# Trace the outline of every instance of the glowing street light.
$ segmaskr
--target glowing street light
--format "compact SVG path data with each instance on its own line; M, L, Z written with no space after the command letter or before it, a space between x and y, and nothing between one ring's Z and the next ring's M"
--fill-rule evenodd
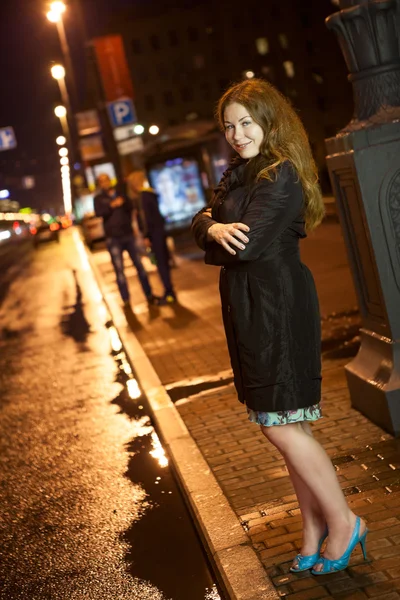
M142 135L144 132L145 128L140 124L136 124L134 127L134 133L138 135Z
M65 75L65 69L62 65L58 64L55 65L51 67L51 74L53 78L57 80L64 79Z
M157 135L159 132L159 127L156 125L151 125L149 129L149 133L152 135Z
M61 146L65 145L67 141L65 136L58 136L56 139L56 143Z
M51 3L50 8L53 12L60 14L62 14L66 9L65 3L62 1L55 1Z
M60 164L63 166L67 165L69 164L69 160L68 157L62 157L60 160Z
M68 156L68 149L64 147L62 148L60 148L59 152L59 156L61 157Z
M67 111L65 107L66 106L60 105L58 106L56 106L54 110L55 115L59 118L62 119L65 117L66 117Z
M61 18L61 16L53 11L49 11L46 16L49 21L53 23L57 23Z
M47 14L47 17L49 21L55 23L59 22L62 18L62 14L65 12L66 8L65 4L61 1L54 1L50 6L50 10Z

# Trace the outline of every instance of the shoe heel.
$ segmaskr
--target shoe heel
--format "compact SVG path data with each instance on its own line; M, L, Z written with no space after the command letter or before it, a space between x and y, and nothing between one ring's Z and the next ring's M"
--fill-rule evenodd
M360 543L359 541L363 554L364 560L366 561L368 560L367 556L366 545L366 538L368 531L365 531L363 535L360 539Z

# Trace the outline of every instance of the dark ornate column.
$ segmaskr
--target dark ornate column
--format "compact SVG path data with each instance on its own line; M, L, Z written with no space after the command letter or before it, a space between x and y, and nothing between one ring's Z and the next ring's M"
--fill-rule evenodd
M353 87L355 110L351 122L334 138L326 140L328 154L327 162L348 252L362 317L361 346L357 357L345 367L352 405L378 424L396 435L400 435L400 47L399 42L400 20L400 0L371 0L357 3L353 0L340 0L340 11L330 16L325 23L336 33L349 71L349 78Z

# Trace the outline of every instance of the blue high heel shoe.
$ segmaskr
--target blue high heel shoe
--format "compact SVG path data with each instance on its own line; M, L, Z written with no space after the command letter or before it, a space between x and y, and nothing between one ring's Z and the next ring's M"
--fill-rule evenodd
M366 537L368 532L368 528L360 537L360 531L361 521L360 517L357 517L353 533L345 553L337 560L331 560L322 556L319 560L317 560L314 566L322 564L322 568L319 572L312 568L312 574L317 575L329 574L343 570L347 568L351 555L358 543L360 544L363 552L364 560L367 560L366 545Z
M299 572L305 571L311 569L315 565L319 558L322 546L325 540L328 536L328 530L327 528L319 541L318 545L318 549L316 553L312 555L307 555L305 556L301 554L297 555L294 560L298 562L295 566L290 567L290 571L294 573Z

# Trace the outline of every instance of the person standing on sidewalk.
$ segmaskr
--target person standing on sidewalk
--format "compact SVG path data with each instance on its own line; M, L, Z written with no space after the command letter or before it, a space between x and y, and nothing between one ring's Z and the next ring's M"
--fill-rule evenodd
M150 305L158 304L158 299L153 293L145 270L137 252L132 225L132 214L133 208L130 201L113 187L108 174L100 174L97 179L97 184L100 191L94 198L95 215L103 218L107 249L110 254L117 280L119 291L125 307L130 307L130 295L124 270L123 253L127 251L138 274L139 280L147 300Z
M145 242L147 248L152 250L155 256L158 272L165 291L160 303L167 304L172 304L176 302L176 296L171 278L170 265L170 256L166 241L165 224L164 218L161 213L159 207L158 197L155 191L149 187L145 187L146 176L143 170L135 170L126 178L128 194L133 201L137 212L137 219L139 228L143 235Z
M359 542L365 554L366 525L348 506L329 457L313 436L309 422L320 418L321 376L321 337L318 299L312 274L300 260L299 240L322 221L324 210L316 168L306 133L300 120L288 101L269 83L260 79L254 79L231 86L220 99L217 111L219 121L228 142L238 154L225 173L208 206L194 217L192 227L197 244L205 251L205 263L221 266L220 286L223 320L239 400L246 405L249 419L260 426L263 434L279 451L284 459L298 499L303 521L303 545L291 568L295 572L311 569L314 575L334 572L346 568L352 551ZM319 553L326 538L327 543L323 556Z

